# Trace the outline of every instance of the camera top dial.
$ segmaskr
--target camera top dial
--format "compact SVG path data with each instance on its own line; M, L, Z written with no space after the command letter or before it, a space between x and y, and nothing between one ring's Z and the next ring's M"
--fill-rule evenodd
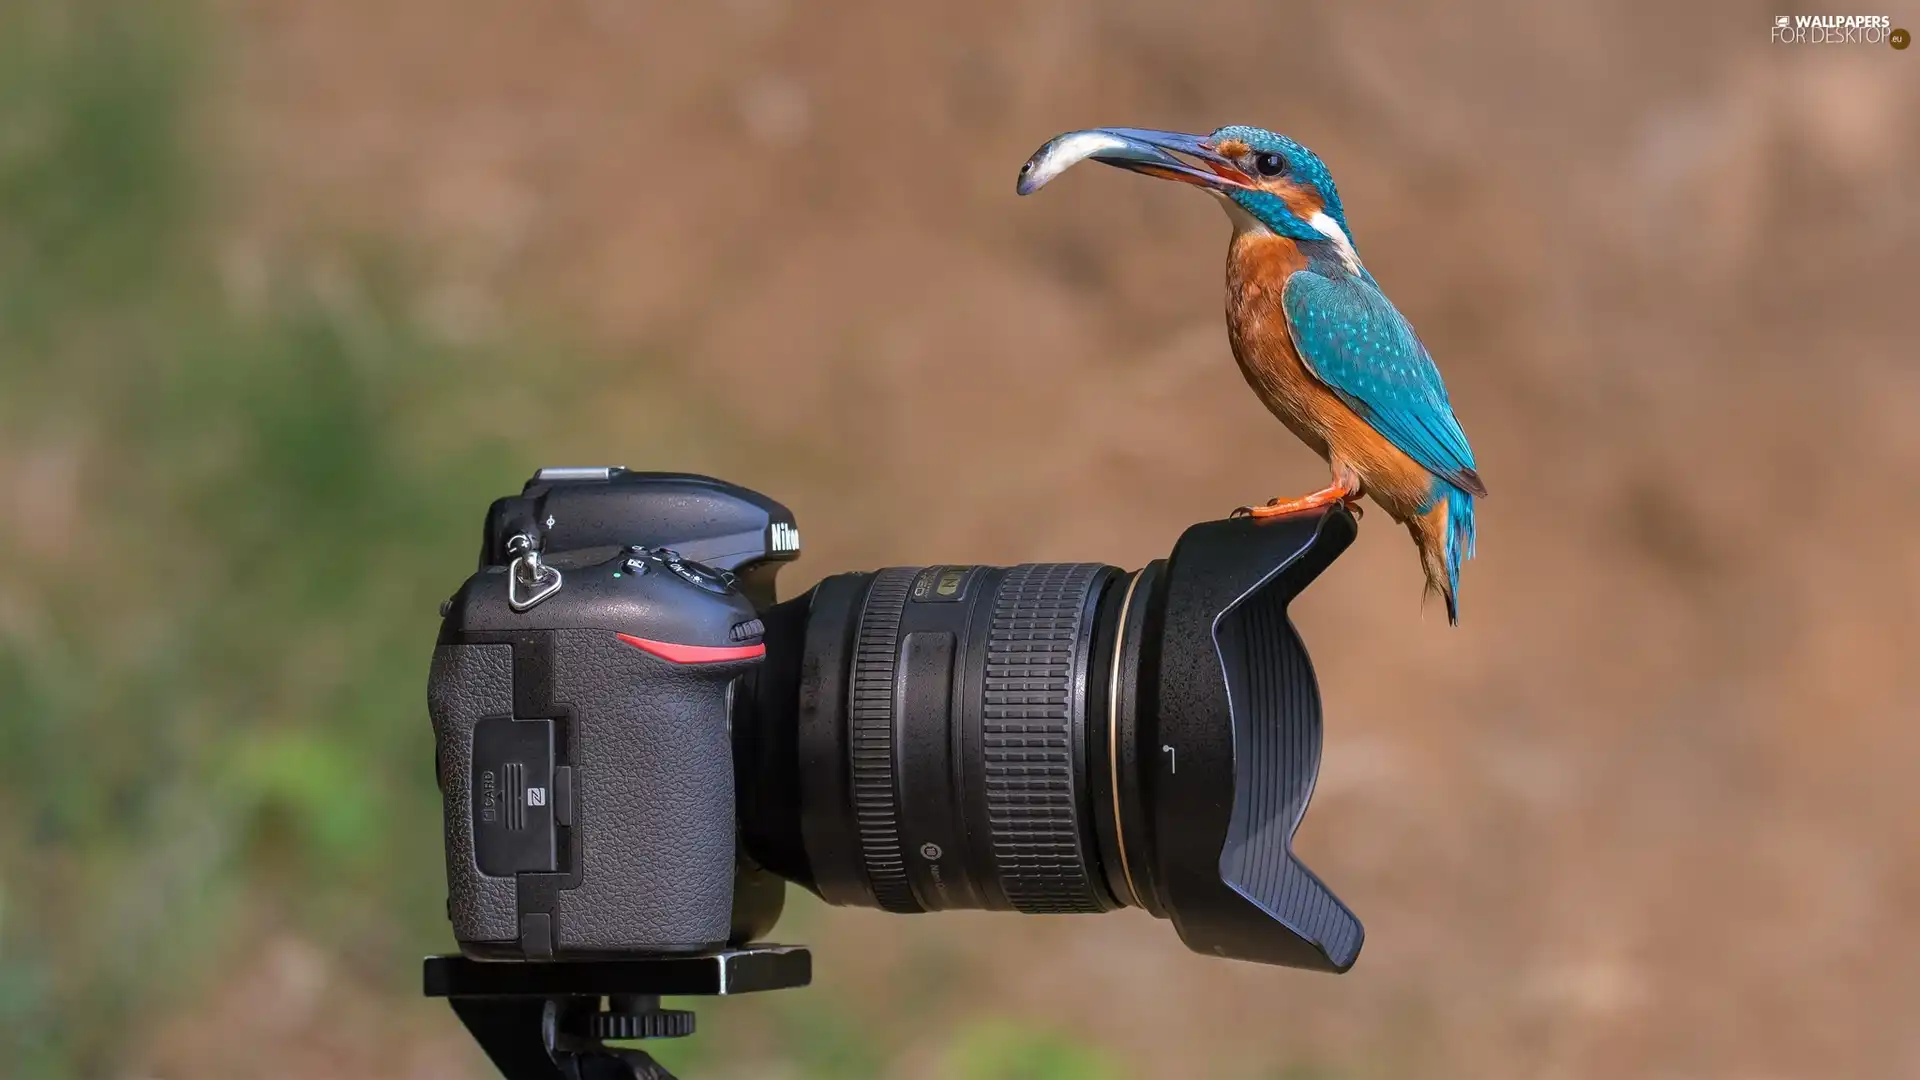
M671 548L646 548L640 544L628 548L624 568L627 573L641 574L651 571L664 570L695 586L715 594L724 595L733 590L736 576L728 571L715 569L703 563L685 558Z

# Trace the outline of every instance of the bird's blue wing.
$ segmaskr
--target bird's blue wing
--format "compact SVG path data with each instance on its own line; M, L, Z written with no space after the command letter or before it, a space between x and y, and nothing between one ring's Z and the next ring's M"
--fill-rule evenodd
M1474 455L1451 407L1446 388L1433 361L1407 321L1377 288L1359 279L1338 280L1303 269L1289 276L1283 290L1283 305L1295 347L1308 369L1385 438L1430 472L1477 496L1486 494L1475 470Z

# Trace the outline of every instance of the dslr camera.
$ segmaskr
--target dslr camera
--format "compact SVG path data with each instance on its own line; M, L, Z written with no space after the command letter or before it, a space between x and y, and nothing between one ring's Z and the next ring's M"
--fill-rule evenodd
M1057 915L1139 907L1169 921L1190 949L1220 957L1339 972L1353 965L1363 940L1361 923L1290 851L1317 776L1323 729L1316 678L1287 606L1355 538L1355 521L1341 508L1267 521L1236 518L1192 525L1165 558L1131 571L1097 562L911 566L832 575L790 600L776 597L776 572L802 552L797 522L780 502L716 478L609 468L547 468L487 511L478 568L445 604L428 687L445 815L449 915L462 954L428 970L429 991L453 996L518 986L551 999L574 978L582 999L615 992L600 972L687 971L714 958L750 957L775 924L789 881L829 902L906 914L970 908Z

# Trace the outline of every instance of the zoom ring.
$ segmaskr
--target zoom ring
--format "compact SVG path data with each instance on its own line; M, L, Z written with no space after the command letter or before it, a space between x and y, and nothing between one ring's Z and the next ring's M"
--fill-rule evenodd
M993 855L1005 894L1015 909L1028 913L1098 912L1104 910L1093 887L1081 841L1080 796L1073 757L1072 713L1077 684L1084 682L1086 658L1080 655L1078 644L1091 590L1103 567L1098 564L1026 564L1009 569L996 595L988 638L982 715L987 805Z
M860 845L875 900L882 909L897 913L922 912L908 881L901 844L894 779L893 728L895 660L901 616L917 568L892 568L878 572L873 580L858 633L850 702L851 726L849 747L853 802Z

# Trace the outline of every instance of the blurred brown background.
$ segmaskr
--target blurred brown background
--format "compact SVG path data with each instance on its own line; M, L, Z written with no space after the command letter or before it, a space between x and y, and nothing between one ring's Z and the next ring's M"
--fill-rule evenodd
M1490 488L1457 632L1428 604L1406 536L1382 517L1294 610L1321 677L1329 724L1323 777L1300 837L1303 856L1368 925L1361 963L1339 979L1201 959L1147 915L892 917L793 899L780 936L816 946L815 989L708 1009L685 1069L698 1077L1772 1078L1920 1076L1920 811L1914 796L1920 703L1920 364L1911 323L1920 290L1920 51L1768 45L1771 9L1749 4L1048 3L884 4L228 0L196 22L201 91L183 138L211 162L201 236L224 302L242 307L283 277L324 298L360 277L367 249L403 253L401 319L457 357L375 416L404 427L405 456L463 458L469 433L503 447L462 492L504 493L538 463L602 462L725 473L794 507L811 546L783 591L843 569L914 562L1097 559L1133 567L1163 554L1188 522L1322 484L1325 467L1266 415L1233 368L1220 317L1226 222L1198 193L1088 166L1019 201L1014 170L1048 136L1098 123L1203 130L1234 121L1278 128L1318 150L1339 181L1361 255L1437 356ZM247 870L265 842L251 824L232 848L244 880L191 993L133 997L131 1037L85 1061L126 1077L488 1076L451 1016L410 996L411 957L446 943L394 931L373 958L288 894L334 881ZM482 501L455 505L422 604L458 582ZM396 678L387 723L409 729L395 776L426 777L419 688ZM431 817L379 826L429 835L407 872L436 889Z

